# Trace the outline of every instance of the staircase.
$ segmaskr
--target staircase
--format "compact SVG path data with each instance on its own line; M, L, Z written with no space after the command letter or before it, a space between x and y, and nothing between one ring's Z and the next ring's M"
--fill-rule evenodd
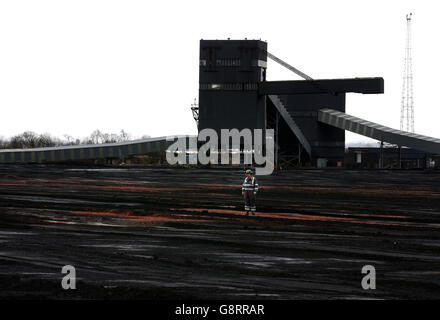
M311 148L309 143L305 137L302 132L293 119L278 96L276 95L269 95L269 98L275 106L278 111L288 125L310 157L311 159Z

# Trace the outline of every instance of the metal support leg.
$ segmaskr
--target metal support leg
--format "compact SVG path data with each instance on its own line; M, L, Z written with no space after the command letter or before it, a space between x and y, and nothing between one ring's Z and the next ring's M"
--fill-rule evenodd
M383 169L384 165L384 161L383 146L383 141L381 141L380 146L380 155L379 168L382 169Z
M279 120L279 113L280 112L276 111L275 129L275 166L275 167L278 171L278 161L279 143L279 134L278 130Z
M401 152L401 146L399 146L399 169L403 168L402 167L402 163Z

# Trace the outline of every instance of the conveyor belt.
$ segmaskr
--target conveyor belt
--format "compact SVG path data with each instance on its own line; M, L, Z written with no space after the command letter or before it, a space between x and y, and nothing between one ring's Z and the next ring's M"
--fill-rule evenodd
M126 156L140 154L144 154L161 151L165 151L174 141L167 141L167 137L158 137L154 138L142 139L118 143L80 145L55 147L24 149L10 149L0 150L0 163L34 163L51 162L105 158L122 158Z
M356 117L347 114L336 110L325 108L318 111L318 121L335 127L353 132L362 135L378 140L423 151L435 154L440 154L440 139L399 130L388 127Z

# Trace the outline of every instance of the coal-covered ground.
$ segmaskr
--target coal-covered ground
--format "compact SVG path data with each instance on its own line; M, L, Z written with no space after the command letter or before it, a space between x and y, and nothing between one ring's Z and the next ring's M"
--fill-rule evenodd
M354 299L440 299L440 172L424 170L369 170L319 169L283 171L275 175L258 177L261 187L257 201L257 215L244 217L240 186L244 178L242 169L148 168L116 168L49 165L0 165L0 298L7 299ZM61 268L69 264L76 268L76 290L63 290ZM364 265L373 265L376 271L376 290L364 290L361 285Z

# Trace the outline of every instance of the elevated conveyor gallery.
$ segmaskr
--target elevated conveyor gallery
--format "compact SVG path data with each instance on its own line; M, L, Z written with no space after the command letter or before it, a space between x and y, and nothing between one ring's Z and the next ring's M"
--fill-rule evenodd
M152 153L162 151L166 151L170 145L174 142L173 140L167 141L167 137L152 138L136 140L118 143L79 145L55 147L24 149L0 150L0 163L34 163L53 162L74 161L92 159L121 159L127 156ZM184 136L188 138L191 136Z
M318 121L340 129L346 130L381 141L391 143L400 146L404 146L423 151L435 154L440 154L440 139L399 130L388 127L372 122L335 110L327 108L318 110Z

